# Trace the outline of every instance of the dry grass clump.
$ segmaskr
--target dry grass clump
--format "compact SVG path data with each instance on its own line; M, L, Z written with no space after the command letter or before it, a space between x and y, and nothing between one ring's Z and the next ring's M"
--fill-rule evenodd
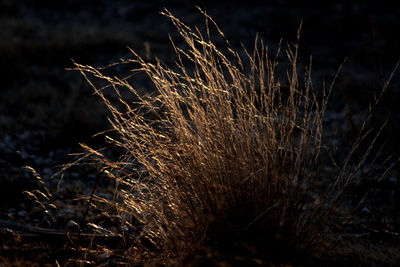
M109 140L124 151L119 160L110 160L102 152L86 147L89 156L102 165L105 173L118 182L117 195L122 202L115 207L139 221L140 233L131 250L133 261L154 260L165 263L167 259L178 258L205 247L235 256L262 254L268 259L292 259L298 255L318 255L318 251L330 242L326 240L327 223L341 196L342 190L349 178L343 170L329 185L321 188L317 168L321 162L322 138L322 121L329 93L322 89L318 95L313 89L309 72L305 72L304 79L299 79L297 68L297 44L284 52L289 62L284 80L278 72L280 49L272 57L263 42L256 42L255 50L243 57L231 49L228 43L223 53L210 39L209 22L225 41L223 34L208 15L203 12L207 23L206 34L202 34L197 28L192 29L166 11L165 15L171 19L186 43L186 49L172 43L178 59L174 68L167 67L159 61L148 63L133 51L134 59L127 61L140 66L135 71L144 72L155 85L156 93L151 97L141 94L126 80L103 75L101 71L90 66L76 65L111 111L110 121L115 133ZM92 76L103 79L115 90L119 103L115 104L89 80ZM121 91L128 89L138 101L128 102Z

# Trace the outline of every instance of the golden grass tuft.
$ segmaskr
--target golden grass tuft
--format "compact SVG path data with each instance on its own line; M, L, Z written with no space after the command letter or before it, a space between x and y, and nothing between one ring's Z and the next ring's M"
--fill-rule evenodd
M262 41L257 41L253 53L246 52L244 57L232 49L228 41L222 51L211 40L209 23L225 41L226 37L211 18L203 11L207 24L206 34L189 27L169 13L165 11L186 43L186 49L172 43L177 57L176 66L168 67L158 60L153 63L147 62L133 51L134 59L126 61L139 65L135 72L144 72L155 85L156 93L150 97L142 94L124 79L106 76L93 67L75 64L111 111L110 121L115 134L107 138L124 152L118 160L110 160L102 152L86 147L88 155L103 166L103 171L118 182L117 194L121 201L116 207L138 221L140 233L129 252L133 262L157 261L164 264L169 260L183 258L205 248L237 256L250 257L261 255L267 260L286 261L318 254L330 244L327 235L329 218L340 200L343 190L350 178L344 170L331 179L331 184L321 187L317 167L321 164L322 138L322 122L330 89L317 92L313 89L309 70L299 80L297 66L297 43L285 51L279 50L272 56ZM114 103L90 81L92 76L105 80L118 96L118 104ZM285 73L277 59L285 54L289 63ZM120 91L127 89L138 101L128 102ZM282 79L282 72L288 75Z

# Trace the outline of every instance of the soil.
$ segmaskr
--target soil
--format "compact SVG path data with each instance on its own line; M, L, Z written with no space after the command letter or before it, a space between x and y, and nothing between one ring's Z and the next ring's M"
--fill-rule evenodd
M358 265L393 264L388 258L400 260L400 182L399 178L400 126L400 76L395 67L400 58L400 37L397 33L399 26L400 4L375 3L375 1L288 1L284 0L262 1L196 1L192 2L168 1L89 0L29 1L0 0L0 72L2 77L0 87L0 245L0 266L52 265L124 265L128 260L120 253L113 253L130 242L121 240L121 229L108 234L88 228L80 229L79 223L86 219L113 226L101 216L101 207L88 209L88 201L81 196L90 196L95 185L97 194L113 197L115 184L100 175L95 167L70 168L63 177L53 176L61 166L78 158L68 154L82 152L79 143L87 143L99 148L106 145L102 136L92 137L97 133L111 128L107 120L108 112L79 72L72 70L74 62L97 67L101 67L131 56L128 46L148 60L160 59L167 65L172 64L175 58L170 46L169 35L179 43L179 37L170 21L159 13L165 7L188 25L199 25L200 30L204 30L204 18L195 6L203 8L217 23L234 49L241 50L243 46L251 51L257 34L272 50L276 50L281 39L283 46L295 43L297 31L301 23L299 62L303 68L309 65L312 55L312 76L317 90L323 86L323 80L328 85L343 62L343 67L335 82L324 122L326 144L337 150L335 161L341 162L359 134L362 124L370 113L369 106L379 94L393 72L391 80L365 127L372 132L360 146L365 150L377 132L382 129L371 154L377 156L375 160L368 158L357 179L347 190L347 202L353 207L368 193L358 210L358 224L344 222L340 229L346 228L348 241L361 240L367 244L379 244L389 254L381 256L381 261L346 257ZM209 256L215 258L209 262L216 265L267 264L255 258L226 257L219 254L202 251L193 257L194 265L202 263ZM95 231L99 236L97 251L85 251L83 244L91 241L84 235ZM107 71L122 77L128 75L130 66L120 66ZM41 197L27 194L38 188L44 192L43 182L53 193ZM144 91L152 87L138 75L135 84ZM327 260L326 265L346 264L346 259L341 262ZM41 175L36 177L25 166L30 166ZM77 236L66 236L65 231L81 233ZM380 180L373 178L390 168ZM216 40L217 44L223 45L223 40Z

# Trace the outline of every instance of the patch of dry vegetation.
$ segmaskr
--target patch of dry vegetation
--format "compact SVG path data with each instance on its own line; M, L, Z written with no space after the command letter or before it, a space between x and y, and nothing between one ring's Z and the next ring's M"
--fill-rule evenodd
M133 51L134 59L126 61L138 65L136 72L144 72L155 85L156 95L143 95L126 80L102 75L101 70L88 66L75 64L111 111L110 121L115 132L107 139L124 152L118 160L111 160L104 153L85 146L87 155L102 166L102 171L117 182L116 200L112 201L96 196L94 200L109 204L118 210L122 227L136 228L140 233L127 253L132 262L183 263L198 251L213 251L257 263L276 260L280 262L322 258L340 254L334 246L338 244L331 237L332 223L344 191L360 165L351 168L349 160L357 145L353 147L347 160L338 168L335 177L322 177L317 169L327 161L320 158L327 154L321 140L323 133L322 122L330 89L317 91L313 89L309 71L299 78L297 68L297 44L272 55L262 41L256 41L255 50L244 57L231 49L228 40L226 49L220 50L211 40L210 27L218 32L221 39L226 40L214 21L203 12L207 24L206 33L189 27L166 11L165 15L171 19L186 43L186 48L173 44L178 60L172 69L161 62L148 63ZM91 81L93 77L105 80L119 98L116 105ZM277 59L283 52L289 62L284 73ZM138 101L130 102L123 97L123 90L129 90ZM288 74L282 80L282 73Z

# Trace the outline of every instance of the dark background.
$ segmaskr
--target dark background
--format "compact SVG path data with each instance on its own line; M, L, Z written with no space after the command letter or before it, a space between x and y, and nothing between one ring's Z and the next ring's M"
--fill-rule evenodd
M1 0L0 5L0 71L1 75L0 136L15 135L32 130L42 132L43 138L56 138L59 145L69 140L75 142L103 128L103 119L95 98L91 97L88 88L78 72L66 71L66 67L72 67L72 59L79 63L97 66L102 66L122 58L130 58L127 46L146 56L146 45L150 48L151 56L156 56L167 62L173 60L167 34L177 34L167 19L158 13L166 6L173 14L190 25L201 25L204 21L200 13L195 9L195 5L202 7L214 18L233 45L240 49L241 42L251 49L256 33L272 47L283 37L284 43L293 40L301 20L303 24L300 55L303 63L308 64L308 58L312 54L315 80L320 80L334 74L344 59L349 58L343 69L341 82L345 82L348 90L376 90L375 86L384 82L400 58L398 29L400 9L398 4L386 4L382 1L236 1L229 3L222 1L195 1L191 3L175 1L94 1L89 0L31 1L11 1ZM396 99L398 95L397 90L393 88Z
M0 0L0 172L1 202L17 206L20 193L29 187L31 177L21 170L21 166L30 165L46 176L50 174L53 166L70 161L66 154L78 150L77 142L96 142L90 136L109 127L106 118L107 113L102 103L92 94L92 90L79 72L65 69L73 67L72 60L84 64L100 67L130 56L127 45L149 60L158 57L169 65L174 59L168 36L176 37L177 33L167 18L158 13L165 7L187 24L203 26L204 18L195 7L197 5L206 10L221 28L235 49L241 49L242 43L251 50L257 33L272 49L276 49L279 40L283 37L283 46L294 41L301 20L303 24L301 33L299 67L307 65L312 54L314 86L319 87L324 79L329 83L341 64L347 59L336 83L327 114L327 132L339 132L341 140L338 144L350 144L362 121L368 114L368 104L380 91L400 58L399 20L400 4L389 4L385 1L229 1L137 1L117 0L113 1L91 0L18 0ZM398 159L399 107L399 72L396 72L388 91L379 105L371 125L377 125L389 117L389 122L383 136L387 143L387 153ZM128 70L122 68L115 70L121 75L128 74ZM397 182L397 176L392 181Z

